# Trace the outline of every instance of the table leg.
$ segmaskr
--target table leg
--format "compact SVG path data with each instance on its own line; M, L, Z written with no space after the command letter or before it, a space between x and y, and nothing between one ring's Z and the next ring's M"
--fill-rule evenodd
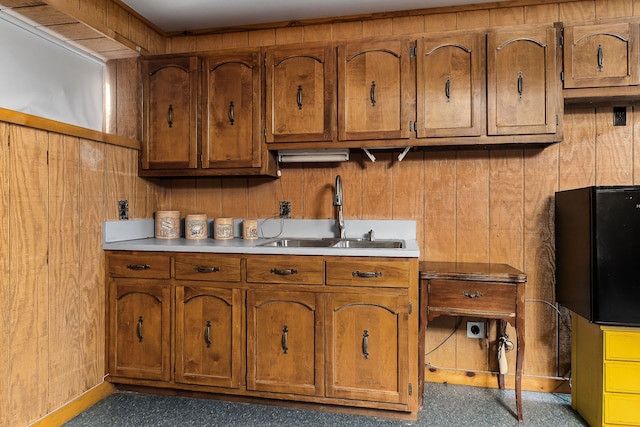
M497 320L497 343L501 342L500 341L501 336L505 334L506 332L506 322L503 320ZM505 388L504 375L499 372L498 373L498 385L499 389L503 390Z
M523 413L521 393L524 356L525 343L524 332L524 319L520 319L516 327L517 341L516 375L515 377L516 399L517 412L518 416L518 421L523 422Z

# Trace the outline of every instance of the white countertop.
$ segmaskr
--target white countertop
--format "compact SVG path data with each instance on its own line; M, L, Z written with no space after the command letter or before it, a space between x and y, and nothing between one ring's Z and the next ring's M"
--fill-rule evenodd
M404 240L405 248L345 248L323 247L286 247L260 246L265 243L285 238L332 238L336 237L335 220L278 220L259 220L259 235L264 237L253 240L245 240L240 237L228 240L216 240L210 237L202 240L188 240L183 237L174 239L154 239L154 220L112 221L105 222L103 226L103 250L110 250L189 252L251 254L288 255L356 256L419 258L420 252L416 237L416 223L412 220L345 220L347 238L364 238L370 230L374 230L376 240ZM234 235L241 236L241 220L234 220Z

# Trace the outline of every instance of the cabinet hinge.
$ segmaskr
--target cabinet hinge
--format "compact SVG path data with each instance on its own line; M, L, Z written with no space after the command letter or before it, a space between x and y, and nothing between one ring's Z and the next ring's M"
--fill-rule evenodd
M560 78L561 82L564 82L564 71L561 71L560 74Z
M559 124L559 115L556 115L556 126L560 125Z
M412 313L412 302L409 302L408 305L408 314L411 315Z
M409 49L409 57L411 58L415 58L417 55L417 47L415 46L410 46Z
M557 39L557 46L559 47L563 47L564 42L564 38L563 35L560 35Z
M412 394L412 383L409 383L408 388L408 393L410 397Z
M267 135L267 131L266 126L263 130L263 135L265 139Z

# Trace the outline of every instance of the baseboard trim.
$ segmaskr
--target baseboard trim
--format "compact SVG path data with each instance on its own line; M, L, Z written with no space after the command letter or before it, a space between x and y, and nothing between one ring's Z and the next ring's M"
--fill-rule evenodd
M470 371L435 368L427 366L425 369L425 375L424 379L425 383L429 382L465 385L489 388L498 388L497 373L478 371ZM565 379L557 378L523 375L522 380L522 390L542 392L559 393L571 393L569 381ZM515 389L515 377L512 373L505 375L505 388L510 389Z
M82 412L108 396L115 391L115 387L111 383L103 382L79 396L30 425L32 427L59 426L70 420Z

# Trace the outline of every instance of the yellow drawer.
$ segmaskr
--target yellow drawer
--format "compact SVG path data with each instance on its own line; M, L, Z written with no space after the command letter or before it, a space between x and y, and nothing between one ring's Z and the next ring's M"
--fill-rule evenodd
M223 281L232 282L239 282L241 279L241 259L237 256L233 256L214 254L180 254L175 256L175 278L181 280Z
M408 261L337 261L327 260L326 265L327 285L365 286L380 287L409 288L410 267Z
M608 360L635 361L640 361L640 328L638 332L632 331L614 331L605 329L605 359Z
M166 254L135 253L121 252L112 252L107 255L108 268L108 272L111 277L146 278L151 279L169 279L171 274L170 263L170 255Z
M636 426L640 425L640 401L640 395L612 393L605 393L604 398L604 423L631 426Z
M634 362L615 362L607 361L605 364L605 391L610 392L635 393L640 393L640 363Z
M266 257L253 257L247 259L247 282L254 283L267 283L290 284L313 285L322 285L324 282L324 260L317 258L310 258L290 256L270 256Z

